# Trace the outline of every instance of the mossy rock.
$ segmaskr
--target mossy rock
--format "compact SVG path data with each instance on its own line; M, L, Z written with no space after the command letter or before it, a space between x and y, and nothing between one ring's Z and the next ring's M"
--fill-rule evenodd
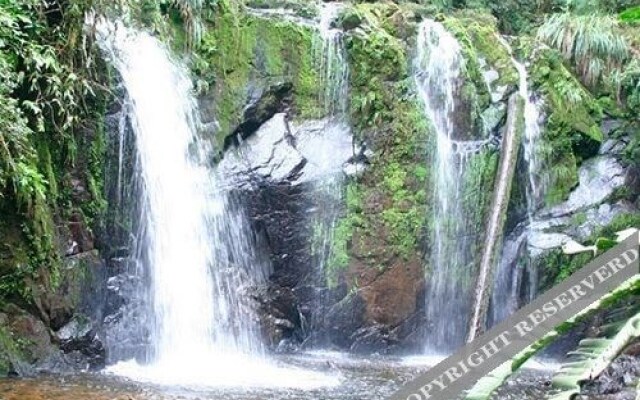
M473 48L465 50L467 57L483 58L487 61L489 65L497 70L499 74L499 78L496 84L513 88L517 87L519 80L518 73L514 66L507 48L499 41L498 37L500 33L497 26L497 21L492 15L476 10L462 10L457 12L450 17L446 18L444 22L448 29L455 33L457 38L462 42L463 46L470 44Z
M603 111L601 105L565 65L561 55L551 49L538 49L533 60L531 75L535 90L542 95L546 118L540 151L542 162L546 166L548 184L546 198L546 204L550 206L564 201L578 182L578 166L584 160L596 154L603 139L603 134L600 127Z
M244 108L250 100L253 89L261 90L270 86L290 82L293 86L293 110L298 118L311 118L320 117L323 112L320 102L320 92L318 71L314 68L314 42L317 32L311 28L284 19L266 18L250 15L222 7L215 17L207 22L209 27L201 45L197 50L194 65L194 73L210 88L204 96L213 100L207 103L214 109L204 111L215 115L220 127L216 135L216 142L221 145L225 137L234 131L240 122Z
M315 2L304 0L246 0L245 5L251 8L262 9L283 9L292 11L296 15L303 18L312 18L318 15L318 7Z
M567 255L563 253L561 249L553 249L535 261L539 268L541 278L538 291L542 292L559 283L584 266L593 258L593 253L583 253L576 255ZM589 237L582 241L584 244L595 243L600 253L609 249L615 245L616 232L620 231L633 227L640 227L640 212L628 213L618 215L607 225L598 229ZM580 217L576 217L578 223Z
M2 213L2 220L0 220L0 279L5 276L15 272L16 268L29 264L29 260L28 245L18 221L9 214Z
M56 349L51 342L49 330L41 320L12 304L2 304L0 308L0 377L10 374L25 375L33 372L31 366L52 356Z
M495 18L478 12L471 13L464 11L459 11L450 15L440 17L444 26L455 36L462 49L462 54L465 61L462 72L464 81L461 91L461 103L458 107L461 117L470 120L465 124L469 133L468 138L478 138L483 137L488 133L484 128L482 115L492 103L505 101L508 95L516 90L519 78L508 50L500 41ZM484 75L490 71L497 75L495 80L488 82Z

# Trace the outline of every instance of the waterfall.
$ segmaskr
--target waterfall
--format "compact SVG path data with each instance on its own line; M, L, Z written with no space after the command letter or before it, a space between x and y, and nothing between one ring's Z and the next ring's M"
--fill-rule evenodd
M321 77L321 84L323 88L322 97L322 102L328 115L344 118L347 110L349 70L344 42L344 33L339 29L332 27L339 14L343 4L339 3L323 3L320 10L319 35L320 41L315 44L314 49L316 61Z
M433 169L434 189L432 246L430 260L430 274L427 278L426 301L426 316L428 325L427 352L442 352L452 350L463 344L468 321L469 299L465 286L471 278L470 264L474 258L470 251L472 240L469 234L468 218L463 203L463 184L464 172L472 153L482 146L482 142L463 142L454 140L454 124L455 100L461 81L461 72L464 61L459 43L440 23L427 20L420 25L417 43L417 57L415 61L415 81L427 116L431 121L436 139L436 151Z
M347 121L347 110L349 70L343 32L332 26L344 4L338 3L323 3L320 10L319 34L314 43L314 52L315 66L319 73L322 87L321 100L325 115L324 125L320 133L323 137L310 143L314 149L307 145L310 164L320 172L314 184L316 193L314 197L315 203L314 219L312 223L313 235L312 251L316 259L318 276L320 281L324 279L329 264L332 260L335 229L343 205L344 173L340 170L333 170L336 149L342 147L339 142L351 141L350 128ZM319 311L324 305L324 301L319 299ZM321 312L316 317L321 317L325 314Z
M185 71L170 59L166 49L149 34L131 32L118 24L102 43L123 80L130 100L129 110L135 137L142 190L141 230L137 238L138 262L147 264L151 271L155 323L152 329L153 356L158 363L176 363L201 358L204 350L210 352L220 348L226 351L259 351L259 342L245 315L233 314L240 301L234 275L227 270L232 267L245 267L253 257L246 243L248 225L240 216L229 209L226 199L215 190L216 184L204 162L211 150L206 142L197 137L197 122L194 99L190 97L191 82ZM231 237L235 247L228 249L221 237Z
M264 357L248 291L250 287L265 280L270 268L256 253L254 238L244 212L220 188L227 187L207 165L213 151L208 141L198 137L199 121L195 102L191 94L192 83L185 69L171 58L168 49L147 33L131 30L122 24L98 23L98 42L122 78L129 100L128 112L135 138L140 197L139 231L135 239L136 264L149 275L147 315L137 315L137 324L151 323L149 328L150 353L143 367L135 362L124 362L111 367L110 371L137 379L169 384L205 385L314 387L335 383L335 379L303 371L284 369L268 364Z
M486 238L482 252L473 300L472 311L467 341L471 341L484 331L487 320L487 315L489 304L493 289L493 280L497 253L502 244L503 233L511 192L512 183L517 160L519 138L518 115L521 111L516 95L512 95L508 103L508 117L502 141L500 160L492 194L493 196L485 234Z
M524 65L514 60L515 65L518 70L520 78L520 95L525 99L524 110L525 129L523 146L524 148L524 159L527 165L528 184L527 187L527 207L528 217L531 222L533 214L542 203L545 190L545 181L542 171L542 163L539 153L541 129L542 128L541 117L541 106L540 102L536 102L533 95L529 90L528 83L528 73Z
M527 255L527 241L533 216L543 199L544 193L544 180L542 170L542 165L539 155L540 138L542 125L541 104L537 102L529 87L528 72L525 65L512 57L512 62L518 73L519 79L519 96L524 100L523 113L524 117L523 154L527 178L525 187L526 195L527 220L516 227L510 236L506 238L499 261L493 294L491 299L492 307L489 324L494 325L500 322L513 313L521 306L522 291L525 290L525 301L530 301L536 296L537 276L537 271L530 266ZM503 37L498 36L499 42L512 54L511 46Z

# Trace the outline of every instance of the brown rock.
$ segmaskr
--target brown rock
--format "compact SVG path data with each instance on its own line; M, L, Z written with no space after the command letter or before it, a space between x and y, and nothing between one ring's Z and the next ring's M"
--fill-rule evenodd
M369 285L362 288L360 293L366 304L366 321L372 324L382 324L394 328L416 312L418 295L424 284L424 272L418 260L413 260L406 262L398 259L394 264L378 275Z

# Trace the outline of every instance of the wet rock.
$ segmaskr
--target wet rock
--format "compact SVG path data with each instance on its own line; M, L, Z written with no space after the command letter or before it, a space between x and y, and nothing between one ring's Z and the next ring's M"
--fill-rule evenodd
M606 395L617 394L624 395L623 391L636 383L640 375L640 360L639 358L623 354L617 357L609 367L595 379L585 382L581 388L581 395L588 397L590 395ZM606 399L623 398L625 397L611 397L607 396Z
M623 121L617 119L605 118L601 123L601 124L600 128L604 135L609 136L612 134L610 133L617 131L623 125Z
M506 116L506 111L507 109L505 103L500 103L489 106L482 114L482 119L484 122L485 128L487 132L495 132L502 122Z
M572 228L569 230L573 237L582 240L586 239L592 235L599 228L608 225L619 215L636 211L625 202L619 202L615 204L611 204L605 203L584 212L585 221L575 228L575 221Z
M295 147L309 163L304 169L302 180L311 181L335 174L341 174L345 165L361 152L360 148L354 145L349 126L342 121L331 119L306 121L301 124L292 126ZM362 161L362 157L357 161Z
M418 262L406 262L397 262L390 266L381 274L377 276L370 284L363 287L360 291L366 305L366 317L368 322L391 327L398 326L415 312L418 306L418 294L424 286L424 272ZM365 285L366 279L361 273L359 281Z
M390 345L390 342L394 341L390 336L386 326L380 325L375 325L373 326L363 327L354 332L351 336L353 343L350 348L351 352L363 354L370 354L378 352L386 352Z
M287 338L280 341L277 346L275 350L276 353L281 353L279 354L288 353L294 353L300 350L300 345L296 342L292 340Z
M46 325L40 319L12 304L4 306L0 315L0 320L4 321L0 334L6 336L4 341L0 344L0 352L5 354L5 358L8 363L8 370L18 375L29 375L34 372L33 365L37 363L42 362L53 355L56 351L56 347L52 344L49 331Z
M534 218L528 240L532 256L536 257L548 250L560 247L571 239L579 240L590 236L597 228L609 224L617 215L630 211L629 206L623 203L609 204L604 202L612 196L616 190L625 184L626 171L614 157L606 155L599 155L584 162L579 171L579 186L571 192L567 201L555 206L541 210Z
M237 145L239 141L247 138L259 129L262 125L276 114L285 111L289 104L293 86L290 82L286 82L271 86L264 90L261 88L256 89L251 98L248 105L244 108L242 120L238 127L234 130L233 134L225 137L223 149L229 148L233 144Z
M329 346L334 346L358 353L385 353L391 351L401 351L423 341L424 337L419 332L419 327L424 325L422 319L423 311L421 307L424 301L424 282L422 270L418 262L403 262L394 263L383 271L361 265L351 267L343 278L344 282L358 282L359 288L347 291L348 286L344 285L345 289L344 298L338 297L330 307L324 319L319 322L319 330L327 341Z
M343 123L329 119L306 121L301 124L290 124L285 113L278 113L265 123L251 136L226 152L219 166L220 173L225 176L232 186L241 186L246 189L254 189L263 185L296 184L311 182L330 175L342 175L344 166L354 159L354 154L359 154L362 149L354 147L349 127Z
M539 231L533 231L529 234L528 243L531 249L531 253L534 257L544 253L545 251L560 247L572 239L569 235L562 233L550 233Z
M392 337L396 338L397 342L390 345L389 351L397 352L407 354L414 354L422 352L424 348L425 338L427 326L426 315L424 309L424 292L418 295L419 306L415 313L406 319L398 326L391 331Z
M93 235L84 221L83 216L79 213L73 213L70 218L68 224L70 235L69 241L71 245L65 255L69 256L91 251L95 248Z
M255 185L264 182L276 183L286 181L295 181L299 176L307 161L296 149L292 144L292 138L285 114L280 113L264 124L250 137L245 140L237 147L227 152L219 165L219 170L235 184L248 185Z
M105 363L106 352L101 338L90 320L81 316L77 316L56 333L56 337L60 342L60 347L63 352L68 353L78 352L82 357L82 363L93 369L103 367Z
M325 329L332 343L342 348L350 348L356 338L352 334L361 328L365 320L366 308L366 304L363 298L359 294L355 293L348 295L339 302L333 305L326 316L326 324Z
M614 157L606 156L596 156L584 162L579 171L579 186L571 192L567 201L548 210L541 212L542 216L551 216L555 217L570 214L600 203L608 198L616 189L624 184L624 169Z
M106 268L97 251L91 251L64 258L59 270L59 280L54 286L48 273L42 273L36 280L31 281L30 285L34 300L44 322L48 324L52 329L57 330L70 321L74 313L84 310L100 311L103 276Z
M482 70L483 77L490 95L492 104L498 103L506 99L508 93L509 85L496 85L500 78L499 72L491 67L484 58L478 58L479 64Z
M263 335L267 340L267 344L271 347L283 350L284 342L288 341L294 343L295 330L301 326L300 313L297 307L298 302L291 288L283 287L272 286L260 289L255 294L258 301L258 313L260 317L260 323ZM300 334L296 339L300 340Z
M628 140L622 138L620 139L609 139L604 142L600 148L598 154L603 155L619 155L623 153L625 149L628 144Z

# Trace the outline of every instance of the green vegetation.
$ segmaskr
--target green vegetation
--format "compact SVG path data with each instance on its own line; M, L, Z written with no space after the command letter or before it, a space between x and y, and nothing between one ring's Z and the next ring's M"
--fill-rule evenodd
M626 24L633 25L637 25L640 21L640 6L630 8L620 13L619 16L620 21Z
M551 251L542 258L538 263L541 269L542 280L540 286L540 290L543 291L562 281L586 264L593 257L593 253L584 253L572 256L564 254L559 248ZM607 225L598 229L588 238L583 242L596 244L600 252L605 251L611 247L616 232L632 227L640 227L640 214L636 213L625 213L617 216Z
M460 10L451 16L444 19L443 24L455 35L462 47L465 60L467 83L472 83L478 94L478 108L483 109L487 107L490 100L479 62L481 58L487 61L490 68L494 68L499 73L499 79L492 85L499 86L509 86L513 89L518 85L518 74L511 60L511 56L506 47L498 41L496 36L500 34L497 27L497 21L493 16L476 11Z
M331 287L335 287L338 283L340 272L344 270L349 264L350 258L350 253L349 244L356 228L364 225L364 220L362 216L362 203L358 192L358 188L356 184L352 182L346 186L345 190L346 202L346 216L339 220L334 230L332 237L332 243L329 244L329 256L326 263L326 270L327 284Z
M640 280L634 279L605 296L569 320L561 324L543 337L478 381L474 387L467 393L465 400L483 400L490 399L493 393L508 377L521 368L524 363L559 337L568 332L579 323L593 317L596 313L611 309L615 310L613 314L617 321L603 328L608 338L595 340L587 339L580 344L585 346L581 349L593 354L595 358L583 359L581 363L566 364L567 372L572 371L574 366L579 366L582 374L586 372L582 367L591 368L591 376L581 377L580 381L595 376L592 372L607 366L624 346L638 333L628 332L637 329L637 316L638 306L633 301L640 293ZM568 375L556 380L558 373L554 379L554 386L562 386L557 384L569 383L572 388L576 383ZM566 393L567 397L558 397L564 399L569 399L573 397L573 393ZM616 351L611 351L613 347Z
M22 256L8 259L7 264L14 263L15 268L0 275L0 285L3 289L2 296L17 297L30 301L24 280L43 269L55 275L58 261L58 251L54 245L58 220L66 217L76 205L70 195L71 175L88 180L91 193L89 204L103 204L100 172L96 166L85 171L85 149L95 145L91 143L82 144L86 127L91 124L99 99L107 96L103 90L107 76L92 41L83 34L84 13L91 9L99 9L103 5L97 1L80 1L62 5L55 2L25 1L21 2L3 2L0 6L0 155L0 198L4 209L16 214L11 231L1 230L2 246L28 249L28 261ZM100 213L100 207L86 207L84 216L91 218ZM95 154L94 161L102 158L102 154ZM29 245L21 247L20 241Z
M215 16L205 22L208 28L201 43L196 50L193 68L198 80L198 87L202 93L215 93L216 102L215 109L209 111L217 117L220 127L217 138L219 145L225 136L233 132L241 118L241 113L250 96L249 90L251 86L266 87L270 85L285 82L292 82L294 92L294 104L299 118L321 117L322 109L319 102L321 90L316 83L320 80L314 67L314 31L310 28L289 21L261 18L242 13L222 2Z
M620 67L628 59L630 50L625 38L617 29L617 20L611 16L595 15L575 15L570 13L554 14L539 28L538 37L561 52L565 58L573 64L584 82L590 86L597 84L603 76Z
M629 141L620 160L632 172L640 170L640 7L627 0L545 0L536 2L515 0L358 1L347 3L337 22L344 29L350 70L348 119L357 141L372 152L367 170L345 186L345 207L333 233L325 272L329 286L340 284L343 273L366 267L382 270L393 265L422 265L430 249L434 137L415 90L412 74L416 29L422 18L438 19L459 41L464 59L459 107L454 116L462 138L484 138L483 112L502 120L504 113L491 98L491 91L503 86L505 98L517 90L518 74L499 36L518 35L507 39L515 48L515 57L527 64L534 93L540 97L545 119L540 149L548 206L563 202L577 184L580 163L594 156L607 136L600 125L613 119L620 125L611 135ZM320 39L316 29L293 18L256 16L245 8L284 8L297 17L317 18L318 4L309 0L73 0L5 0L0 3L0 300L34 311L39 290L55 292L65 280L62 257L72 224L93 231L104 230L107 210L104 175L109 154L105 116L112 100L113 72L104 63L84 22L87 11L123 16L130 23L155 33L189 64L207 123L215 119L220 127L212 141L219 147L241 122L245 106L259 94L284 83L291 84L291 101L283 105L296 120L321 118L326 113L317 56ZM485 149L469 158L463 177L462 205L468 218L469 234L481 241L499 159L496 149ZM543 266L543 290L563 280L590 259L589 253L570 257L555 249L538 261ZM612 246L615 231L640 224L637 211L622 215L587 239L603 251ZM0 376L6 373L18 343L0 325ZM637 181L619 189L609 201L621 201L631 210L639 206ZM567 218L573 226L585 224L588 213L581 212ZM515 186L512 203L525 203L523 185ZM488 87L483 72L497 70L499 78ZM123 220L119 233L132 227L125 211L117 210ZM349 283L351 296L358 290L357 278ZM570 324L559 327L555 335L569 328ZM516 369L525 356L511 364ZM84 264L74 273L85 274ZM539 349L551 339L534 345ZM312 226L318 236L322 227Z
M565 66L559 54L549 49L538 51L531 74L533 80L544 99L544 108L547 115L539 157L547 168L548 189L545 200L548 205L556 204L566 199L570 191L577 183L577 167L583 160L595 154L603 137L599 124L603 112L601 107L594 97L572 74Z
M365 21L362 31L348 37L347 48L351 67L350 112L357 136L368 141L378 149L363 177L347 187L347 207L345 215L339 222L334 237L334 255L328 264L329 282L336 283L340 271L355 257L369 267L382 268L387 267L394 258L413 259L418 256L426 224L427 197L426 182L430 173L427 168L428 128L421 107L412 91L412 81L409 75L408 50L394 33L400 34L386 17L394 14L393 5L357 5L344 13L357 13Z
M6 376L13 368L14 363L20 358L20 351L11 332L10 332L0 323L0 376Z

